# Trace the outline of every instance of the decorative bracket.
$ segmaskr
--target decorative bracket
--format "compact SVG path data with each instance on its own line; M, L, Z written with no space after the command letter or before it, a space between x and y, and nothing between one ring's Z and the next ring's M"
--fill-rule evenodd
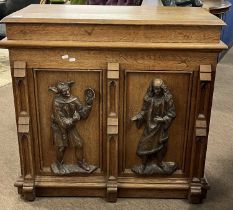
M26 62L20 61L15 61L13 64L13 73L12 75L14 79L13 83L14 93L16 101L15 100L16 116L18 117L22 114L24 115L29 113L28 93L27 81L26 74Z
M26 62L20 61L15 61L14 64L14 77L20 79L25 78L26 74Z
M23 134L27 133L28 135L29 131L29 117L27 116L20 116L18 119L18 132L19 134Z
M212 79L212 72L211 65L200 65L200 81L211 81Z
M207 135L207 123L204 115L203 114L199 114L198 117L198 119L196 121L196 137L206 137Z
M110 79L119 79L119 63L108 63L108 69L107 78Z
M117 135L118 133L118 118L111 118L109 117L107 121L107 134L110 135Z

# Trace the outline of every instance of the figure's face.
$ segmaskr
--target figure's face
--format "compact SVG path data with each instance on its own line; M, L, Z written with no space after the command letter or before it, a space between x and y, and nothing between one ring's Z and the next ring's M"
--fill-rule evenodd
M161 96L162 94L162 88L159 86L154 86L153 88L155 96Z
M70 88L68 87L63 87L61 90L61 95L66 98L69 98L71 94L70 93Z

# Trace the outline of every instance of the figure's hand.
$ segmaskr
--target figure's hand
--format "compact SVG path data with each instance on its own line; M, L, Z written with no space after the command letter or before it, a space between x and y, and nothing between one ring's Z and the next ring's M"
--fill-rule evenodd
M87 106L88 105L92 105L93 103L93 98L88 98L87 96L86 101Z
M67 135L66 134L62 134L62 140L66 140L67 139Z
M93 89L89 88L85 90L86 102L87 105L92 105L93 103L93 101L95 97L95 91Z
M135 121L142 120L142 118L141 114L138 114L134 116L131 118L131 121Z
M73 123L73 119L72 118L68 118L66 120L65 118L65 123L69 128Z
M137 116L133 116L131 119L131 121L137 121L138 120Z
M138 115L132 117L131 120L132 121L136 123L136 127L139 128L142 126L143 122L144 119L142 114L140 113L136 114Z
M164 122L164 119L161 117L156 117L155 116L154 121L160 122Z
M80 115L76 110L73 116L73 120L76 121L80 120Z

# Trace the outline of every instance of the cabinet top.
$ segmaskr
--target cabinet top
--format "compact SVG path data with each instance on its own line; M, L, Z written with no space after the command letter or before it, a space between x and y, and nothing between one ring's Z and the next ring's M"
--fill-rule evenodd
M4 18L1 22L8 23L62 23L67 24L71 23L90 24L110 24L119 25L117 24L126 25L224 25L224 22L204 9L200 8L184 7L157 7L135 6L105 6L83 5L31 5Z

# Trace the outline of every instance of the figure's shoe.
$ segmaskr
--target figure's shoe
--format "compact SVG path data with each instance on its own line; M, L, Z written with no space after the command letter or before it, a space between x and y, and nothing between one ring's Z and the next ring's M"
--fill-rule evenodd
M80 167L86 171L90 171L90 167L86 161L85 160L84 158L82 161L78 161L78 163L79 167Z
M158 163L158 166L162 169L164 169L166 167L165 162L161 161L163 162Z
M132 169L131 167L131 171L132 171L137 174L144 174L144 173L146 169L146 165L144 164L140 164L142 165L135 165Z
M65 174L67 171L65 169L63 165L63 163L57 162L56 161L57 167L58 169L61 174Z
M177 168L177 164L173 162L161 162L159 165L160 167L165 173L170 174L174 172Z

